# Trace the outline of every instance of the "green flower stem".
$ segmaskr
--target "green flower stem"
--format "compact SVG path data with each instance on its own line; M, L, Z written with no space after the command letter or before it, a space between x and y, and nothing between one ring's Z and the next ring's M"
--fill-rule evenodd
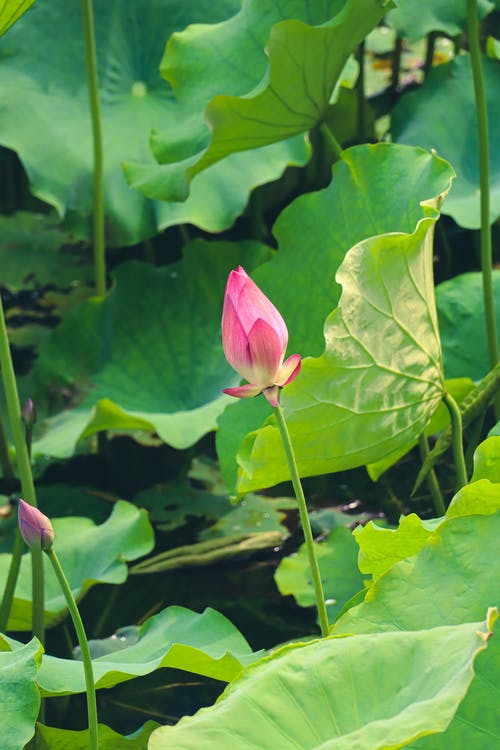
M433 62L436 42L437 38L437 34L434 32L430 32L427 36L426 54L424 64L424 76L426 79L433 66Z
M334 154L336 158L341 159L343 154L343 151L341 146L328 126L325 122L322 122L320 128L321 132L332 149Z
M454 398L449 393L445 392L443 400L449 412L452 432L452 448L457 477L457 491L468 483L463 446L462 415L459 408Z
M356 54L356 58L359 66L358 78L355 86L357 98L357 140L359 144L365 142L366 132L365 103L365 77L364 70L365 48L365 43L363 40L358 47Z
M487 108L479 42L477 12L477 0L467 0L467 31L473 78L476 107L479 153L480 192L481 236L481 262L485 316L490 367L494 367L500 358L495 311L495 307L492 276L492 246L490 220L490 188L489 165L489 142ZM500 418L500 401L497 396L495 403L497 419Z
M63 593L74 625L81 651L84 670L87 696L87 701L89 732L89 750L98 750L98 727L96 695L92 663L92 661L85 631L78 608L69 584L53 547L46 552L51 562Z
M299 513L308 555L321 631L323 636L327 636L329 632L328 617L318 561L304 494L300 479L293 449L289 433L283 413L279 404L274 409L282 442L285 452L293 486L298 503Z
M434 506L437 516L445 515L446 509L443 497L437 478L436 474L433 468L431 468L426 477L427 484ZM419 439L419 446L420 454L423 464L429 453L429 448L427 436L423 432Z
M0 412L0 464L2 471L3 477L8 480L14 478L14 472L9 452L7 433L3 417Z
M99 96L93 6L91 0L82 0L83 24L85 46L87 83L89 98L92 126L94 159L93 170L93 239L96 295L103 296L106 292L106 270L105 247L103 163L103 143Z
M2 301L0 296L0 364L12 436L16 452L17 463L21 481L23 499L32 505L37 505L30 461L27 449L19 399L8 338ZM31 552L32 578L32 626L33 634L44 644L44 574L42 554L41 550L34 548ZM8 586L3 596L0 611L0 630L6 630L11 609L23 548L16 537L8 577Z

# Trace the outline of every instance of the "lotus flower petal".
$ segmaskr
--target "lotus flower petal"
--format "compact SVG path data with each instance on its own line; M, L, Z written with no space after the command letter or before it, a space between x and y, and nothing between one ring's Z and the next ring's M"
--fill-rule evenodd
M18 509L18 520L20 531L26 544L31 548L38 547L44 550L49 550L52 546L54 539L54 531L50 520L39 509L20 499Z
M222 337L224 353L227 360L232 367L243 377L249 380L252 380L252 361L250 353L247 335L240 321L234 305L230 296L226 295L223 311L222 322Z
M283 363L279 371L276 381L277 385L282 386L286 386L296 378L300 371L302 362L300 354L293 354Z
M245 384L245 385L223 389L223 392L228 395L233 396L239 398L250 398L260 394L262 392L263 388L260 386L249 384Z
M252 377L249 379L254 383L261 383L264 387L273 385L282 362L283 354L280 341L278 335L272 327L264 320L258 319L252 327L248 335L248 340L252 364Z

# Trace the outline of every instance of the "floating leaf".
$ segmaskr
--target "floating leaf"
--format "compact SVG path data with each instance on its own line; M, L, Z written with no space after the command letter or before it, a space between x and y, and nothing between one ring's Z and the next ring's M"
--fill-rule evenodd
M278 308L287 322L290 337L289 351L318 357L324 350L324 320L338 303L341 288L335 281L335 274L350 247L372 236L392 232L412 233L422 216L422 203L447 191L454 172L445 161L421 150L388 144L354 146L344 151L343 159L334 165L331 183L326 189L299 197L281 213L273 229L279 245L279 251L275 257L251 275ZM231 404L218 419L217 449L225 482L232 490L235 486L237 469L235 456L245 435L261 426L270 411L263 398ZM382 201L380 195L391 195L391 201ZM300 279L300 285L290 283L290 279Z
M34 734L35 723L40 707L40 695L36 683L37 673L41 662L43 649L38 640L34 638L27 644L20 644L20 648L16 651L0 652L0 735L2 739L2 750L21 750Z
M75 597L80 598L96 583L121 583L126 580L128 572L126 562L141 557L150 552L154 545L153 533L145 512L124 501L118 501L109 519L98 527L88 518L67 518L51 519L55 530L57 552L71 588ZM31 556L26 552L22 558L20 573L8 626L8 630L31 630ZM47 627L53 627L67 616L66 602L49 560L44 556L45 578L45 622ZM0 579L6 580L11 558L10 554L1 554L0 559Z
M215 420L230 399L221 392L224 387L238 384L239 379L224 358L220 333L221 303L228 272L241 263L250 268L271 256L269 248L250 242L237 245L231 243L195 241L185 251L183 262L160 268L137 262L123 263L115 270L115 286L105 298L89 300L71 311L46 343L35 367L35 376L41 386L53 388L57 385L79 389L82 402L74 410L63 412L48 424L48 432L33 445L34 454L70 456L79 441L100 430L146 430L158 433L161 438L176 448L187 448L215 427Z
M355 747L361 750L379 750L404 747L408 742L424 734L443 731L447 727L473 678L473 660L485 648L493 616L486 622L431 629L424 632L383 633L349 638L327 638L307 644L288 646L244 671L226 690L215 706L201 710L193 717L183 718L175 727L165 726L152 733L149 750L192 750L197 749L212 750L228 745L234 750L245 750L250 747L268 750L278 747L284 750L347 750Z
M330 621L332 622L347 601L363 587L363 577L359 571L357 561L359 549L350 530L346 528L340 527L332 530L326 539L315 545ZM306 607L315 606L315 598L307 552L305 544L302 544L297 554L286 557L282 559L275 573L275 580L281 595L292 595L300 606Z
M394 141L435 150L452 164L458 176L442 210L463 227L476 229L480 227L478 136L473 84L469 55L460 55L448 63L432 68L423 85L417 90L406 94L401 98L392 115L392 132ZM500 102L497 95L500 85L500 62L484 58L482 61L491 143L496 143L500 138ZM492 148L490 154L490 175L491 221L496 220L500 214L500 150ZM443 102L446 102L446 117L443 117ZM449 122L457 123L455 127L449 128Z
M93 670L96 688L108 688L139 676L147 674L163 667L175 668L229 682L246 666L258 658L239 631L221 614L209 608L200 614L181 607L173 606L147 620L139 630L138 639L127 647L93 659ZM52 696L85 692L85 681L82 661L58 658L48 655L44 655L37 681L43 695ZM20 644L10 639L3 639L12 647L17 648Z

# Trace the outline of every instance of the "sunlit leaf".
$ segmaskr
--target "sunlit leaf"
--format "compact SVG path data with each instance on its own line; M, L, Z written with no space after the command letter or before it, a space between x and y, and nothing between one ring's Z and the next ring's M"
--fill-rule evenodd
M290 338L288 351L317 357L324 351L324 320L339 302L341 288L335 281L335 275L349 248L367 238L390 232L412 233L423 215L422 204L447 191L453 173L447 163L419 149L402 148L391 144L357 146L346 150L343 159L334 165L331 183L326 189L299 197L281 213L273 229L279 244L279 253L251 275L281 312L287 322ZM236 483L236 453L245 435L259 427L271 411L264 400L257 399L231 404L218 420L217 449L225 482L232 490ZM289 387L282 393L285 404ZM390 201L380 199L386 195L391 195ZM381 340L378 327L375 339ZM324 376L331 381L331 371ZM327 440L335 439L331 432Z
M165 726L155 731L150 738L149 750L191 750L202 748L210 750L228 745L234 750L245 750L250 747L268 750L272 748L314 750L379 750L402 747L422 734L443 731L451 720L473 677L472 665L475 658L486 646L486 636L492 621L492 616L490 621L433 629L422 632L383 633L349 638L328 638L303 645L286 647L246 670L226 690L215 706L200 711L193 717L185 717L174 727Z

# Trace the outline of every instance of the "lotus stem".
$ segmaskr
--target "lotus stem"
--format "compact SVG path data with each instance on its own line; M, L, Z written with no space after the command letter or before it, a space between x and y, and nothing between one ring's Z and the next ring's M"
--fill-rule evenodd
M312 577L317 609L321 632L324 638L329 634L329 623L320 571L316 553L315 545L303 490L287 425L280 404L274 409L281 438L286 456L292 483L298 503L299 513L309 560L309 564Z
M467 31L473 79L476 108L479 156L480 191L481 241L481 265L486 328L490 368L494 367L500 358L498 339L492 276L492 247L490 217L489 139L487 108L479 42L477 11L477 0L467 0ZM500 400L497 395L495 402L496 419L500 419Z
M16 458L21 482L23 498L31 505L37 506L36 497L30 461L26 444L24 427L6 326L2 300L0 295L0 365L12 436L16 452ZM35 636L44 644L44 574L42 552L38 549L31 549L32 578L32 629ZM7 630L13 598L18 576L23 549L22 540L17 532L5 589L0 610L0 630Z
M64 596L74 625L81 651L84 671L87 697L88 725L89 725L89 750L98 750L98 725L96 695L94 677L91 657L87 638L81 617L74 597L68 582L55 551L53 546L46 553L50 560Z
M452 433L452 448L457 477L457 491L467 484L468 480L463 445L462 417L460 410L454 398L449 393L445 392L443 400L448 410L450 417Z
M85 46L86 70L92 127L93 143L93 235L95 284L97 296L104 296L106 292L106 273L105 240L103 165L103 144L99 97L94 18L92 0L82 0L83 24Z

